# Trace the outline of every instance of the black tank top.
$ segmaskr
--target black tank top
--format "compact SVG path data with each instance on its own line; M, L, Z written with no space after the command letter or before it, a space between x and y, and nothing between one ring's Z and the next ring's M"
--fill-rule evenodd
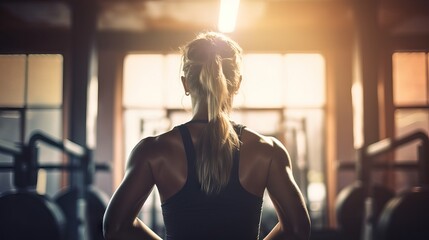
M185 125L180 125L178 128L182 136L187 158L187 179L185 184L181 190L163 203L162 208L167 240L238 240L258 240L263 198L248 192L243 188L239 180L239 151L234 152L233 165L229 182L225 188L219 193L209 195L202 191L196 175L195 165L196 157L195 151L189 131ZM240 137L243 126L237 124L235 128Z

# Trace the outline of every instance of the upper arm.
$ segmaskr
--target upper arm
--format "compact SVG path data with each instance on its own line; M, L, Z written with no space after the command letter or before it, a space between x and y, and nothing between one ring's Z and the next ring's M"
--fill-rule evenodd
M136 146L131 153L126 166L125 175L120 185L112 196L105 213L104 223L106 227L117 230L125 225L131 225L134 221L143 204L153 189L154 181L150 164L154 157L153 149L154 141L153 139L145 139Z
M289 231L305 238L309 234L310 228L310 222L305 202L300 190L295 181L292 172L291 161L287 151L281 143L277 139L273 139L273 144L272 155L267 182L267 190L272 201L276 209L279 220L284 231Z

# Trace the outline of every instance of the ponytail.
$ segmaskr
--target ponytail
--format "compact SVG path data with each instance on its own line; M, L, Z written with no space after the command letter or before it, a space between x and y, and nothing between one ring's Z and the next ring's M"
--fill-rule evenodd
M203 86L206 86L207 94L208 116L209 122L201 141L200 152L201 156L196 161L197 176L203 190L208 193L217 193L228 183L233 163L233 153L240 143L237 135L233 128L228 116L231 106L227 84L227 80L222 70L222 59L217 54L213 59L203 66L201 71L200 78Z
M204 131L200 142L196 166L197 177L201 185L202 190L208 194L217 193L225 187L229 181L231 171L233 164L233 154L239 145L239 139L229 118L229 114L232 107L232 96L237 91L240 80L240 71L239 64L241 49L236 43L222 35L215 33L208 33L201 36L186 46L184 54L184 68L185 74L190 81L189 85L198 96L202 98L206 98L208 113L208 124Z

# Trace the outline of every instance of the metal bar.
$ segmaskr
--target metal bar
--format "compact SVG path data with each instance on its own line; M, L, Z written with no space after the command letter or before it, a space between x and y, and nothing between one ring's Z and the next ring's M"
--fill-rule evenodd
M21 148L17 146L17 144L2 140L1 138L0 141L0 152L2 152L11 155L18 155L22 153Z
M72 156L80 158L84 158L85 157L87 153L87 149L67 139L62 141L54 138L44 133L39 132L35 132L30 138L29 142L29 146L30 148L34 148L36 146L36 142L41 141L52 146L57 148Z
M393 143L391 139L384 139L368 146L366 150L366 154L368 155L372 155L389 151L392 147Z
M40 164L37 168L48 170L58 170L77 171L82 170L82 167L80 166L67 165L49 164ZM110 169L110 165L106 164L96 164L95 166L95 170L100 171L109 171Z
M420 131L417 131L395 140L387 139L382 140L378 142L371 144L367 147L365 152L366 156L371 157L373 158L393 150L401 146L409 143L416 140L421 140L423 144L423 146L427 148L428 150L427 146L429 146L429 141L428 136L424 133Z
M375 163L371 164L371 169L378 170L384 170L390 168L402 170L415 170L419 168L418 163L418 162L410 160L405 160L407 161L403 161L391 164L392 163ZM351 163L341 163L338 165L338 169L341 170L356 170L356 166L357 164L353 162L349 162Z
M73 171L81 171L83 167L76 165L77 166L69 165L49 164L41 164L35 167L38 169L44 169L50 171L48 170ZM14 170L14 166L13 163L0 163L0 171L7 171ZM98 171L110 171L111 168L109 164L96 164L95 166L95 170Z

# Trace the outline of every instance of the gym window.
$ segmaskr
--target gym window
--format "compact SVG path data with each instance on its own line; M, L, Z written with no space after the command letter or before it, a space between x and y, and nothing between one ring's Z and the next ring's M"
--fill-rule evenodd
M428 89L429 85L429 52L396 52L392 55L393 79L393 98L394 120L394 128L395 136L399 137L417 130L420 130L429 133L429 93ZM417 174L404 172L395 172L395 183L399 186L397 190L399 191L418 184ZM395 161L406 161L415 160L418 158L416 150L418 143L412 143L400 148L395 151Z
M0 139L10 142L21 143L26 143L34 130L41 130L55 137L62 138L62 127L63 77L63 56L59 54L18 54L16 55L0 55ZM46 179L41 179L38 190L42 193L55 193L60 187L60 173L56 172L46 175L41 173L40 176L46 176ZM57 163L61 161L61 155L57 152L42 146L39 153L40 161L44 163ZM12 173L6 173L2 172L0 175L0 189L9 189L14 188L12 181ZM0 161L12 163L13 159L9 156L0 153Z

